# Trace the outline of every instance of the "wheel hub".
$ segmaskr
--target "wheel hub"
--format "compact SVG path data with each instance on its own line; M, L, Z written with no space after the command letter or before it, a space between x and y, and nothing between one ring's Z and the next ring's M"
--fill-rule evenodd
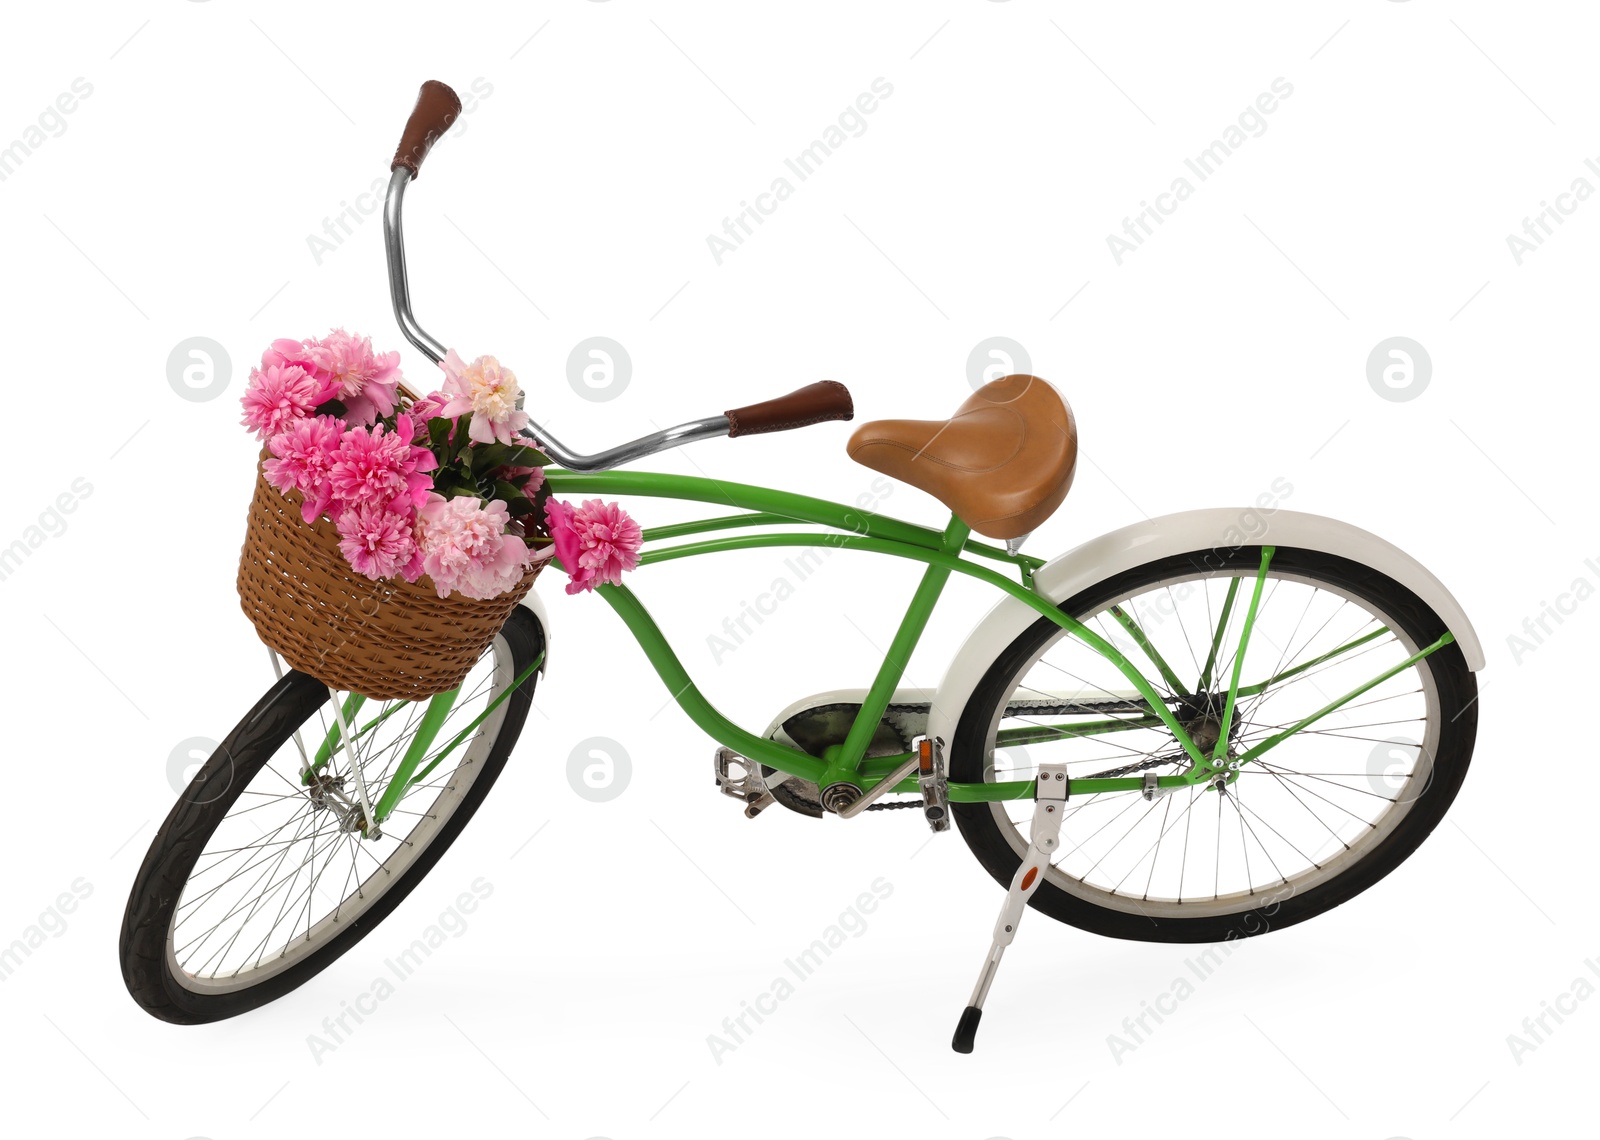
M1221 725L1217 718L1207 715L1183 725L1198 750L1205 754L1213 751L1221 736Z
M1199 693L1183 698L1180 723L1205 761L1190 769L1206 776L1212 785L1231 783L1238 778L1240 767L1235 746L1240 735L1241 721L1236 708L1228 733L1227 747L1221 759L1212 759L1222 738L1221 709L1225 706L1226 696L1219 693Z
M325 773L318 773L307 788L307 795L316 810L322 810L332 807L340 807L350 802L343 792L346 781L345 776L332 776Z
M360 833L363 838L380 838L375 830L369 832L361 806L345 794L346 777L318 773L306 790L315 811L330 810L339 820L341 832Z

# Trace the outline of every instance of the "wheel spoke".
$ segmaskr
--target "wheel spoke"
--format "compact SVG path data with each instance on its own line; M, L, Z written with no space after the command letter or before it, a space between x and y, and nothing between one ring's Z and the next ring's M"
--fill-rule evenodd
M1385 731L1422 741L1435 738L1441 722L1426 660L1392 671L1414 652L1385 613L1362 597L1299 568L1304 557L1273 558L1262 573L1253 547L1219 574L1188 568L1154 572L1147 586L1111 597L1075 618L1133 659L1144 658L1149 681L1206 754L1237 757L1261 741L1279 736L1333 700L1325 691L1350 692L1388 671L1390 675L1277 745L1271 763L1258 756L1217 788L1203 782L1145 798L1137 788L1072 797L1064 812L1062 846L1048 875L1088 898L1129 913L1232 914L1280 883L1318 884L1364 857L1415 797L1375 794L1368 748ZM1137 723L1107 731L1105 710L1091 708L1091 701L1126 699L1126 679L1117 668L1067 633L1050 630L1001 693L991 731L1033 735L995 746L985 779L1026 780L1038 764L1019 750L1044 745L1073 779L1183 774L1194 767L1163 722ZM1227 742L1217 741L1248 601L1258 591L1252 633L1261 643L1238 690ZM990 805L1014 850L1025 851L1033 804L1023 799ZM1192 693L1180 692L1168 667L1186 654L1199 682ZM1086 707L1044 720L1030 711L1044 702L1082 700ZM1129 709L1130 720L1151 715L1147 706ZM994 771L1009 747L1012 767ZM1097 731L1074 732L1078 722Z
M503 726L506 713L491 714L448 755L445 750L463 725L476 720L516 674L503 642L475 666L418 766L440 762L427 778L407 786L380 837L365 837L356 825L355 776L358 769L376 798L388 784L415 738L428 702L371 702L346 741L328 735L330 700L308 704L304 725L284 726L274 754L264 762L242 756L244 787L233 790L227 811L211 833L174 908L167 950L184 984L211 993L249 985L316 949L367 909L437 834L459 805ZM334 744L316 779L307 785L300 777L314 759L304 754L308 743L322 740Z

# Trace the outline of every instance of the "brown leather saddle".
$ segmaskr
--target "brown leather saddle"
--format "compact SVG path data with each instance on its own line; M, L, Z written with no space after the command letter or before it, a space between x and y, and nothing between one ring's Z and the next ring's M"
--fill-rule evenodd
M1051 385L1038 377L1016 374L986 384L965 401L949 420L883 420L864 423L852 434L847 451L855 461L934 495L975 532L997 540L1024 536L1044 522L1063 501L1074 477L1078 437L1070 408Z
M996 539L1020 539L1046 520L1063 500L1072 483L1077 455L1077 432L1071 410L1049 382L1017 373L983 385L947 420L881 420L862 424L849 440L848 453L857 462L934 495L975 532ZM730 436L762 434L853 417L853 405L846 387L834 381L818 381L780 398L726 412Z

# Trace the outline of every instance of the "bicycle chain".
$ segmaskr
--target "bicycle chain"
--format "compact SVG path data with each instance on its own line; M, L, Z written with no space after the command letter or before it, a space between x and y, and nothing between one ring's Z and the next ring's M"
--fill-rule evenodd
M1164 764L1180 764L1176 757L1157 756L1154 760L1125 765L1119 769L1110 769L1105 772L1097 772L1084 780L1108 780L1115 777L1130 777L1135 772L1143 772L1147 769L1157 769ZM868 812L889 812L897 807L922 807L921 799L895 799L887 803L867 804Z
M1146 761L1096 773L1085 778L1089 779L1112 778L1129 775L1149 769L1175 763L1180 763L1182 759L1175 757L1158 757ZM876 811L920 807L924 802L920 799L870 803L865 810Z
M1129 775L1152 768L1170 764L1183 762L1177 757L1158 757L1142 762L1128 765L1094 774L1084 778L1089 779L1112 778Z
M1089 779L1112 778L1129 775L1149 769L1175 763L1181 763L1182 759L1178 757L1159 757L1145 761L1093 774L1085 778ZM887 810L918 807L923 805L923 801L918 799L878 802L868 805L867 811Z

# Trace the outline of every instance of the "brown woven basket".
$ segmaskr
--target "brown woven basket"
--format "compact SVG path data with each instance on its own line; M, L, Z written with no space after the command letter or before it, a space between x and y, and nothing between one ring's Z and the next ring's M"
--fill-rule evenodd
M455 592L441 600L426 575L413 584L400 580L372 581L356 572L342 556L334 523L324 517L308 527L301 518L299 494L281 495L258 470L237 581L242 607L263 640L293 667L334 688L384 700L419 700L458 687L534 582L544 563L533 566L514 589L488 601L473 600Z

